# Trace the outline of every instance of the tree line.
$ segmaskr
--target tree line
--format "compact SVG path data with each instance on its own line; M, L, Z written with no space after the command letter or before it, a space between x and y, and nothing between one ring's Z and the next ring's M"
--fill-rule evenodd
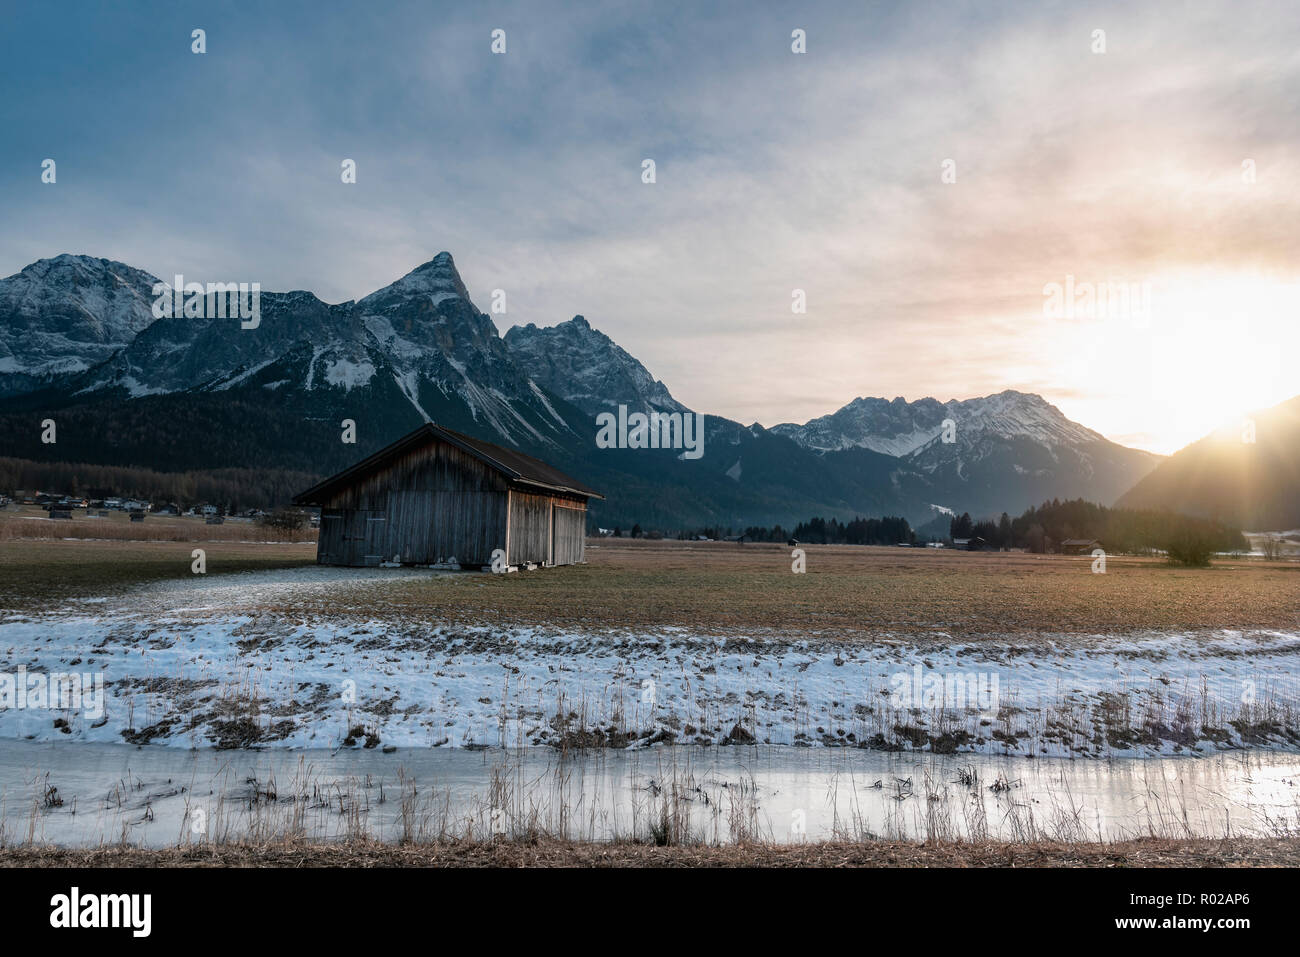
M914 544L917 536L906 519L892 516L879 518L858 517L844 523L834 518L814 517L796 524L793 531L787 531L780 523L771 527L751 526L738 533L730 527L710 526L680 531L676 537L680 540L694 540L702 537L719 540L742 537L748 541L785 543L792 538L803 543L822 544L895 545L901 543Z
M1022 548L1035 553L1056 552L1066 540L1097 540L1109 553L1138 554L1167 553L1172 560L1188 564L1206 564L1215 552L1250 551L1242 531L1214 521L1163 511L1108 508L1082 499L1063 501L1053 499L1014 518L1004 511L998 519L974 520L969 513L953 516L949 524L949 540L983 538L984 547L996 549ZM855 518L847 523L834 518L815 517L798 523L790 533L780 524L768 528L752 526L738 533L730 527L710 526L678 532L677 539L692 540L702 537L718 540L742 537L755 542L785 542L792 539L805 544L914 545L921 542L906 518L889 516L878 518ZM643 534L637 525L632 536L639 537Z
M1158 550L1172 554L1190 550L1199 565L1213 552L1249 551L1249 546L1242 532L1218 522L1165 511L1108 508L1082 499L1064 501L1054 499L1037 507L1032 507L1013 520L1004 512L998 521L973 521L968 512L950 521L950 536L955 539L981 537L990 548L1024 548L1033 552L1056 551L1066 540L1098 540L1109 553L1148 554Z

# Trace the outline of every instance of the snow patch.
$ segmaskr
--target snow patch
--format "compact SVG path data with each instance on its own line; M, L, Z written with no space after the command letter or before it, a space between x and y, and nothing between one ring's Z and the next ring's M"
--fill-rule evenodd
M325 368L325 380L329 385L342 387L347 391L366 385L373 379L376 371L374 365L367 361L356 362L346 359L337 359L328 363Z

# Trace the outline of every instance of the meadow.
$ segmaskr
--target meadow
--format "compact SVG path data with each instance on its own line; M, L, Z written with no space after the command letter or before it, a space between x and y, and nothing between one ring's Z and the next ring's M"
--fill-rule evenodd
M279 596L264 610L325 616L354 613L455 624L493 624L588 630L680 628L713 633L779 633L857 641L896 636L911 640L1019 636L1028 642L1041 635L1076 636L1219 629L1292 631L1300 627L1300 561L1268 562L1252 557L1223 557L1206 569L1175 568L1158 558L1111 556L1104 574L1094 574L1092 557L855 546L806 546L806 573L792 573L791 548L776 544L657 541L589 539L586 565L494 575L474 573L392 582L380 590L366 584L341 585L326 595ZM311 566L316 556L311 543L248 541L266 531L255 526L171 526L182 541L27 539L0 536L0 608L47 609L65 599L119 592L134 585L167 579L192 579L191 554L196 546L206 551L208 575ZM231 537L210 541L214 531Z

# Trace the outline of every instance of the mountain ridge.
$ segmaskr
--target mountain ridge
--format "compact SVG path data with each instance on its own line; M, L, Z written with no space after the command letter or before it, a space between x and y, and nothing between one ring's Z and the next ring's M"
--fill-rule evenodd
M1214 431L1170 456L1119 499L1117 505L1133 508L1165 508L1255 531L1285 531L1300 528L1300 394L1272 407L1250 413L1241 422Z
M917 520L934 516L932 503L974 513L1010 511L1056 496L1103 498L1127 490L1156 457L1117 445L1067 418L1040 396L1012 391L964 401L861 399L801 427L786 422L770 429L705 415L705 460L688 466L671 451L605 450L595 448L593 415L622 404L638 410L691 412L636 359L580 315L552 326L516 325L504 334L474 304L449 252L444 252L358 300L329 305L308 291L260 293L261 322L252 330L229 318L140 317L140 289L154 277L111 260L57 256L0 282L0 302L17 301L14 324L48 321L56 330L68 314L83 315L77 336L47 340L39 357L13 354L15 364L44 361L45 374L0 385L0 435L10 449L36 459L53 455L169 469L225 466L293 468L327 474L426 420L522 449L618 491L596 509L605 523L764 525L814 515L901 514ZM60 447L41 447L29 429L33 410L62 417ZM355 448L339 445L338 422L357 421L360 437ZM940 435L945 417L955 423L953 442ZM0 331L8 331L12 313L0 311ZM33 288L43 276L52 276L48 289Z

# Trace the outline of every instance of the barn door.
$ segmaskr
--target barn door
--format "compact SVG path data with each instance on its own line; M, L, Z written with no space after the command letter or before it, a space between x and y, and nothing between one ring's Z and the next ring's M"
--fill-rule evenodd
M364 565L376 565L382 562L391 560L394 556L385 552L388 546L388 526L386 512L376 509L364 510L365 520L365 544Z
M318 538L318 563L331 565L344 564L345 554L343 545L344 523L343 515L339 509L322 509Z
M342 536L343 564L355 566L376 565L383 560L380 550L386 525L383 512L375 509L354 509L345 511L344 527Z

